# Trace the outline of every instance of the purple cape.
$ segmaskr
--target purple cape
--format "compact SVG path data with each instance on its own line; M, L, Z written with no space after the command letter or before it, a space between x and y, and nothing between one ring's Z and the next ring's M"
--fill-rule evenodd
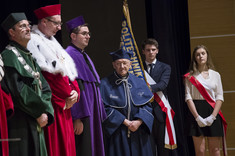
M90 134L91 139L90 144L91 142L91 149L88 149L92 151L92 156L104 156L104 146L103 139L102 126L102 122L106 117L106 113L102 102L99 88L96 84L96 83L100 83L100 79L98 74L97 73L93 63L88 55L85 53L93 69L96 79L94 76L85 60L83 55L81 51L73 45L69 46L68 46L66 50L68 53L73 59L76 65L76 70L77 68L78 75L77 79L82 81L85 90L81 90L80 95L80 101L74 104L71 110L72 115L73 119L78 119L89 118ZM90 147L89 145L87 146L83 144L80 139L82 146L87 147L85 148ZM79 149L83 150L83 147ZM79 151L80 154L83 151ZM82 138L85 139L89 139L87 138Z

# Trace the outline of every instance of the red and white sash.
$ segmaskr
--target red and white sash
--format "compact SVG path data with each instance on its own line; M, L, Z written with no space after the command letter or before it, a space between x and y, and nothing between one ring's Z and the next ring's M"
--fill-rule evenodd
M165 136L165 148L172 149L178 148L177 147L176 141L176 137L175 130L173 120L175 113L171 107L168 101L165 97L161 90L158 92L154 93L154 98L156 102L160 105L162 111L166 113Z
M214 108L216 103L211 97L202 84L193 76L192 76L188 73L184 75L184 78L186 78L197 88L200 93L209 104ZM221 111L218 112L220 113L218 113L222 119L223 128L224 132L223 143L223 151L225 156L227 155L226 139L226 137L227 123Z
M166 113L165 136L165 148L171 149L175 149L177 148L176 139L176 135L173 120L173 116L174 118L175 113L171 107L168 101L165 97L161 90L158 92L154 93L154 99L160 106L162 111ZM147 82L151 85L156 83L146 71L145 70L145 74Z

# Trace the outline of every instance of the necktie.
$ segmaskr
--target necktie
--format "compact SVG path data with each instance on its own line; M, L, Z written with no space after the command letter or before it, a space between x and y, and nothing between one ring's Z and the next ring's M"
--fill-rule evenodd
M149 64L149 74L152 75L152 72L153 64Z

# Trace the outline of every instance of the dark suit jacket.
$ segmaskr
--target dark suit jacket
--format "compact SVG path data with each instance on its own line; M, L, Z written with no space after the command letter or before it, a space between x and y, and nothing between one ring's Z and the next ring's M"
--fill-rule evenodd
M167 86L169 81L171 72L171 68L170 65L164 63L159 61L156 61L156 63L153 68L152 71L151 75L150 75L156 83L155 85L151 85L151 88L153 93L158 91L162 91L167 99L166 88ZM165 120L165 115L161 110L160 106L154 101L153 104L155 117L161 122L164 122ZM147 67L145 61L144 64L144 68L147 72Z
M163 92L165 91L169 81L171 72L171 67L167 64L163 63L159 61L157 61L152 70L152 75L150 75L156 83L155 85L151 85L152 91L152 92L163 91ZM144 69L147 71L146 63L144 61Z

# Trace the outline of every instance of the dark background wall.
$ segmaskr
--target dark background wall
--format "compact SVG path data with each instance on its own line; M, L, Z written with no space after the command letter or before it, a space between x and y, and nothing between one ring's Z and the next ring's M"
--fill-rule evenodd
M89 24L89 28L92 34L89 45L86 49L87 52L92 59L101 78L112 72L111 57L109 56L109 52L119 49L121 28L122 14L122 0L104 0L100 1L90 0L83 1L71 0L67 0L65 1L61 0L62 8L62 16L63 22L65 22L80 15L83 15L84 19ZM145 7L145 0L128 0L130 12L133 31L137 44L140 48L141 43L147 36L146 22ZM69 39L64 24L62 32L63 45L66 47L69 43Z
M186 0L177 1L173 0L146 0L146 7L147 27L148 37L152 37L157 39L159 43L159 53L157 57L159 60L168 64L171 66L171 77L167 88L168 92L168 98L172 108L175 112L175 116L174 121L176 131L177 143L177 152L172 152L172 155L187 156L187 155L194 156L193 144L190 137L186 137L185 132L185 117L188 110L186 103L184 101L184 93L183 76L187 71L189 66L190 56L190 41L188 11L188 1Z

